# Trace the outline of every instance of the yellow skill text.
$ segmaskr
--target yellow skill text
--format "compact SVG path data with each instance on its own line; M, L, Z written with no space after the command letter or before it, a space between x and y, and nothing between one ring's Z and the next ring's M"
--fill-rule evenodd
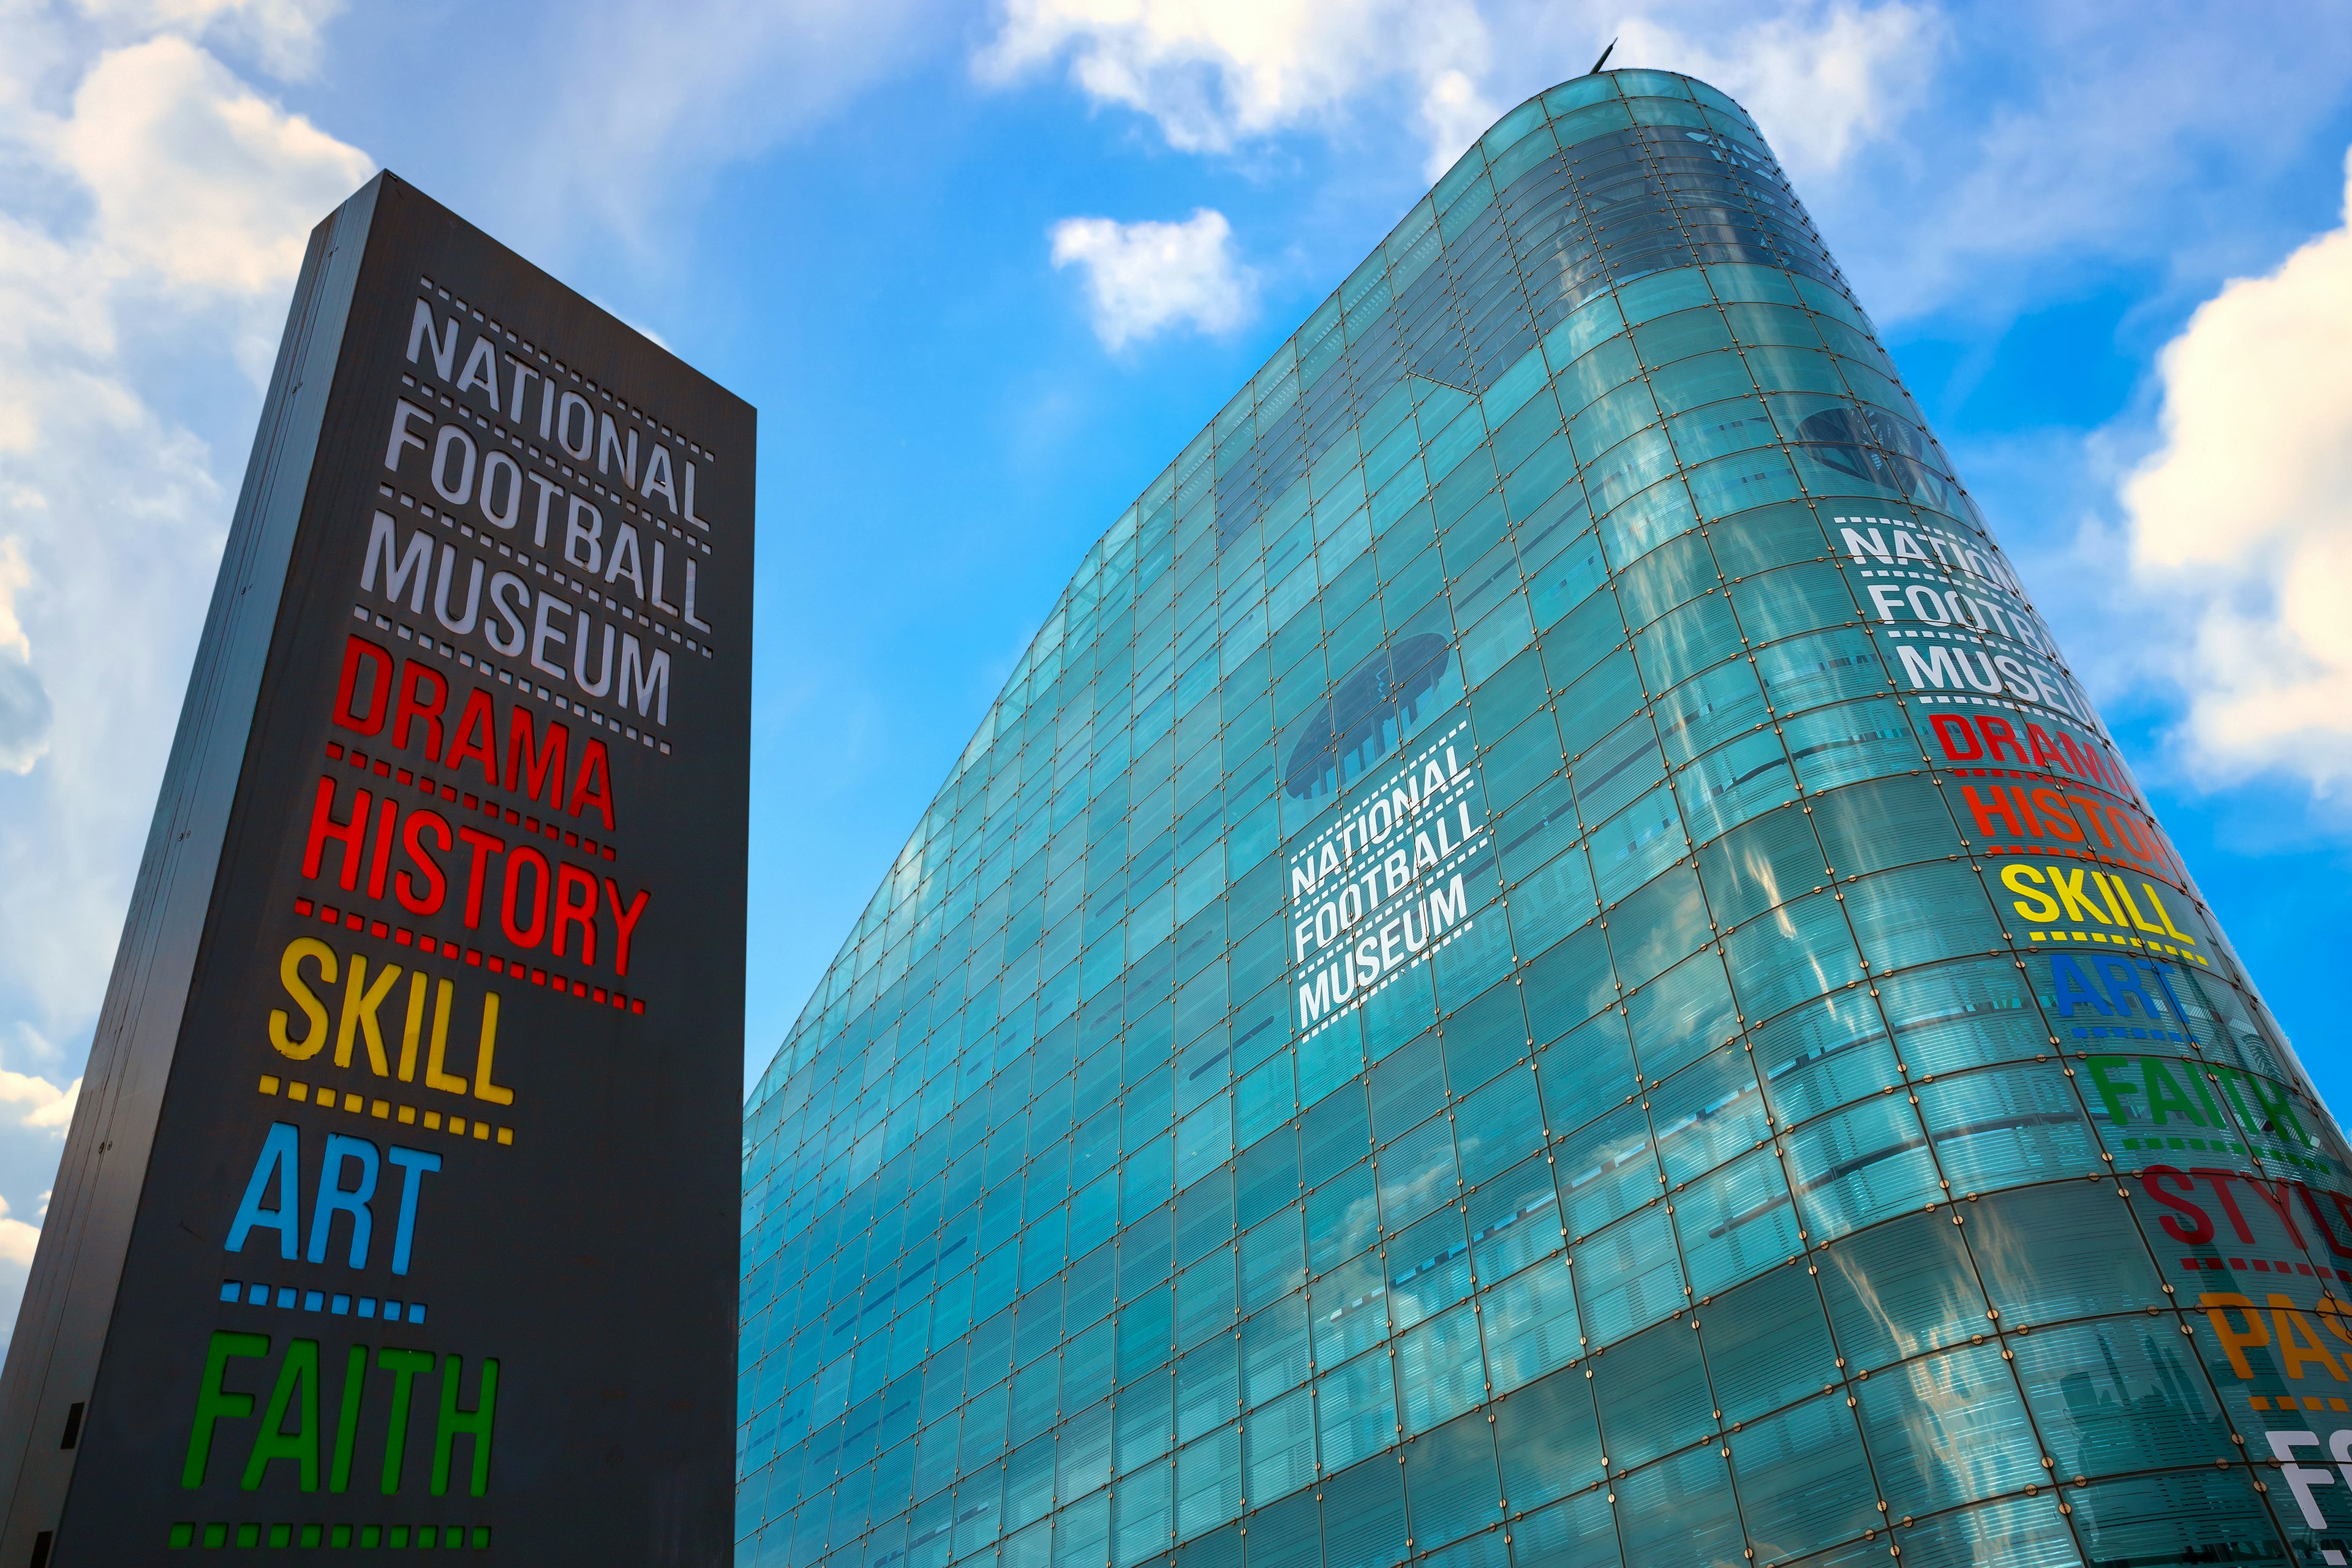
M2043 862L2016 862L2003 868L1999 880L2014 897L2010 906L2020 919L2034 926L2052 928L2029 931L2032 942L2081 942L2159 952L2202 964L2207 963L2194 938L2178 928L2162 895L2152 882L2082 866Z
M281 954L278 977L293 1007L272 1009L268 1021L268 1039L278 1054L295 1061L308 1061L331 1047L333 1066L349 1069L359 1054L375 1077L415 1083L421 1058L425 1088L506 1106L514 1103L513 1089L494 1081L499 1002L498 991L483 989L477 1008L462 1008L456 983L382 961L373 966L362 952L344 957L317 937L304 936L291 941ZM477 1011L478 1018L471 1074L449 1070L449 1037L454 1014Z

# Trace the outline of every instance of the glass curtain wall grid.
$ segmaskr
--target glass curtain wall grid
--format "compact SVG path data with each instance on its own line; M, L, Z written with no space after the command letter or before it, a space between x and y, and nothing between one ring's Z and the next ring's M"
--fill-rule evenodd
M1748 115L1702 82L1631 69L1577 79L1506 115L1091 549L751 1096L744 1130L740 1560L806 1568L1567 1568L1577 1564L2343 1562L2352 1496L2352 1237L2345 1144Z

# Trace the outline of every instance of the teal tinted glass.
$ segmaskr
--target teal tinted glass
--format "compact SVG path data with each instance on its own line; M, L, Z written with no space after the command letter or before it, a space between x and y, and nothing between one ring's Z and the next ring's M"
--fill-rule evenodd
M1753 123L1716 89L1663 71L1580 77L1505 117L1088 551L752 1094L745 1115L738 1561L760 1565L1285 1568L1664 1563L2341 1561L2351 1531L2352 1194L2345 1145Z

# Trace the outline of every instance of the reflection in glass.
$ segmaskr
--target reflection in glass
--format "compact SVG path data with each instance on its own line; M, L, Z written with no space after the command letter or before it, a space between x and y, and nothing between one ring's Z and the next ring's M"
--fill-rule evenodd
M2309 1482L2352 1446L2352 1154L2201 902L1753 124L1720 92L1666 72L1580 77L1507 114L1089 550L750 1098L745 1122L738 1561L845 1568L1567 1568L1567 1564L2319 1562L2352 1552L2352 1487ZM1444 936L1382 950L1386 910L1447 906ZM1309 943L1356 976L1339 1000L1299 996ZM1417 740L1444 760L1440 795L1395 792ZM2268 1448L2300 1431L2315 1527Z

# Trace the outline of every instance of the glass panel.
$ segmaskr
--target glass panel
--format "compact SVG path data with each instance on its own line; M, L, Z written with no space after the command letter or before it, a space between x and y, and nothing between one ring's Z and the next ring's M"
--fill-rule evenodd
M1698 1339L1686 1321L1677 1318L1655 1326L1594 1356L1591 1368L1604 1444L1613 1468L1637 1468L1716 1429L1717 1424Z
M1750 731L1769 720L1753 668L1744 661L1733 661L1719 665L1690 680L1660 700L1656 710L1658 728L1669 757L1677 763L1689 762L1736 734Z
M1388 1293L1391 1316L1398 1329L1408 1328L1467 1298L1472 1289L1471 1268L1460 1210L1449 1205L1391 1237L1384 1249L1388 1259Z
M1924 1521L1908 1538L1904 1557L1942 1568L1987 1563L2015 1563L2029 1568L2078 1568L2082 1562L2053 1493L1996 1503Z
M1783 1562L1853 1537L1882 1523L1875 1508L1877 1493L1853 1414L1841 1399L1822 1395L1732 1435L1730 1444L1748 1534L1761 1560Z
M1532 1510L1601 1479L1604 1465L1589 1381L1572 1369L1556 1373L1496 1402L1493 1409L1505 1500L1514 1510Z
M1471 1416L1424 1434L1407 1450L1404 1475L1409 1513L1416 1551L1442 1545L1498 1521L1502 1512L1494 1441L1488 1422ZM1502 1543L1497 1537L1493 1543L1498 1550Z
M1702 758L1675 776L1675 790L1693 838L1704 842L1798 796L1797 780L1777 734L1756 731L1734 741Z
M1403 1560L1411 1550L1400 1467L1385 1458L1381 1462L1360 1466L1350 1473L1332 1477L1324 1483L1325 1562L1330 1568L1382 1568Z
M1725 1564L1744 1561L1741 1531L1725 1460L1715 1447L1703 1446L1664 1460L1617 1483L1620 1535L1627 1568L1681 1568L1693 1563Z
M2136 1226L2126 1223L2107 1184L2077 1182L2021 1188L1987 1197L1968 1210L1968 1241L1987 1289L2008 1325L2032 1325L2099 1313L2167 1307L2160 1278Z
M1407 1434L1421 1434L1469 1410L1484 1398L1485 1376L1477 1315L1467 1302L1398 1336L1397 1368Z
M1832 1114L1790 1134L1787 1144L1791 1184L1813 1237L1837 1237L1940 1198L1941 1194L1927 1137L1910 1106L1893 1097Z
M1377 1253L1368 1253L1315 1280L1310 1293L1314 1356L1321 1365L1332 1365L1386 1339L1389 1330L1385 1264Z
M1515 1568L1615 1568L1622 1561L1609 1496L1595 1490L1546 1509L1517 1521L1509 1546Z
M1598 1230L1655 1196L1663 1184L1652 1152L1650 1121L1643 1106L1627 1104L1570 1134L1553 1149L1561 1214L1570 1236L1577 1239Z
M1767 1017L1791 1005L1851 982L1860 974L1860 963L1841 906L1829 893L1814 892L1793 900L1729 935L1724 944L1734 989L1748 1015Z
M2065 1492L2088 1554L2095 1562L2197 1562L2276 1561L2287 1556L2268 1514L2249 1481L2250 1470L2240 1468L2114 1481Z
M1792 1258L1780 1267L1711 1301L1703 1299L1697 1319L1713 1388L1725 1421L1738 1425L1812 1394L1826 1392L1842 1377L1811 1268Z
M1680 1309L1688 1300L1674 1249L1670 1218L1659 1205L1634 1215L1585 1244L1575 1256L1575 1272L1585 1333L1593 1345L1607 1345Z
M1782 731L1785 744L1801 783L1810 791L1827 791L1843 784L1918 767L1925 760L1902 709L1891 699L1870 699L1794 716L1785 721Z
M1313 1479L1316 1449L1312 1392L1301 1387L1250 1413L1244 1424L1246 1497L1259 1500L1278 1498L1307 1484Z
M1243 1324L1241 1333L1243 1399L1250 1406L1261 1405L1303 1384L1308 1375L1307 1303L1303 1294L1284 1299Z
M2231 1426L2177 1332L2159 1333L2169 1322L2140 1317L2102 1320L2040 1331L2013 1340L2017 1373L2051 1453L2065 1476L2098 1476L2167 1467L2207 1464L2228 1450Z
M1538 1263L1487 1291L1481 1301L1489 1379L1496 1394L1520 1387L1575 1360L1580 1353L1579 1323L1570 1270L1564 1258L1556 1257Z
M1760 1148L1705 1177L1676 1195L1676 1222L1693 1289L1703 1294L1719 1291L1802 1250L1798 1221L1780 1163L1770 1150Z
M1395 1443L1400 1437L1391 1362L1385 1352L1375 1352L1320 1376L1316 1384L1318 1432L1325 1468L1340 1468Z
M1916 1070L1931 1075L1996 1060L2044 1054L2051 1047L2044 1022L2022 975L2010 962L1987 959L1895 975L1880 981L1881 1003L1895 1029L1904 1059Z
M1979 1070L1919 1087L1921 1111L1940 1163L1955 1192L1984 1192L2063 1173L2098 1170L2098 1146L2073 1089L2058 1067L2028 1065Z
M1748 1051L1726 1046L1650 1092L1652 1115L1660 1157L1668 1182L1678 1186L1737 1154L1761 1144L1769 1135L1762 1100Z
M2045 1479L2024 1405L1996 1344L1989 1344L1927 1356L1873 1377L1857 1387L1863 1431L1892 1513L1923 1515L1959 1502L2008 1492Z
M1238 1515L1242 1492L1241 1440L1237 1426L1230 1426L1195 1442L1178 1453L1176 1466L1176 1525L1178 1536L1188 1539L1230 1521Z
M1842 1352L1853 1367L1868 1368L1992 1333L1992 1322L1959 1231L1943 1214L1920 1213L1823 1247L1819 1279Z

